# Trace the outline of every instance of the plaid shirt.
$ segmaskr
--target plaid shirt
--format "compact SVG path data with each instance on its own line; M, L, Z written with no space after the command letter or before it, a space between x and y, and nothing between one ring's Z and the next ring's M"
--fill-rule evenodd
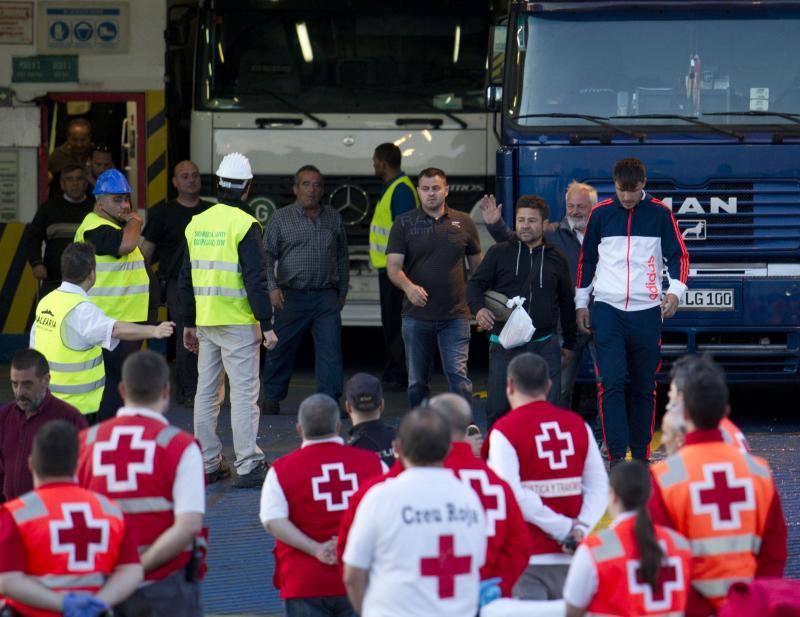
M282 289L337 289L341 299L347 295L349 280L349 263L346 233L339 213L329 206L322 204L318 217L313 220L306 216L301 206L295 202L278 210L267 222L264 234L264 242L266 254L268 287L270 291L278 287Z

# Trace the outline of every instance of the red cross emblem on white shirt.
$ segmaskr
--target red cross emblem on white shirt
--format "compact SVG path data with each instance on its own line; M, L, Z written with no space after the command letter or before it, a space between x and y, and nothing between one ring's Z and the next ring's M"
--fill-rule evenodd
M347 509L350 497L358 490L358 479L355 473L346 473L343 463L335 463L322 465L322 475L312 478L313 499L317 501L325 501L327 511L342 511Z
M535 441L538 454L541 459L548 459L550 468L554 470L565 469L567 466L567 457L575 454L574 446L572 436L569 432L562 432L558 422L553 421L541 423L540 427L542 432L535 436Z
M56 554L66 554L68 558L68 568L72 571L93 571L95 567L95 559L98 553L102 553L108 551L109 535L109 521L101 519L94 519L89 503L65 503L61 505L63 520L51 520L49 524L51 543L51 553Z
M472 488L478 496L485 511L488 537L493 537L496 532L496 522L506 520L506 505L505 494L501 485L491 483L485 470L481 469L462 469L457 471L460 479Z
M640 560L629 560L627 564L628 583L631 594L642 594L644 598L644 606L647 611L668 611L672 605L672 593L683 591L683 565L680 558L676 556L663 558L657 577L657 584L655 588L645 581L642 574ZM660 542L662 549L666 555L666 547L664 543Z
M134 491L138 489L137 474L152 474L154 469L154 457L157 444L153 441L143 439L144 427L140 426L114 426L108 441L95 443L93 451L93 475L98 476L106 476L108 492L117 492Z
M455 597L455 576L470 574L472 557L468 555L462 556L455 555L454 540L454 535L443 535L438 538L439 554L435 556L422 558L420 562L420 575L425 576L432 576L438 579L437 589L439 598L443 599Z
M755 510L754 490L751 478L736 478L732 463L727 462L703 465L704 482L691 482L690 489L692 508L695 514L707 514L711 516L712 528L716 530L724 530L739 529L741 525L741 512Z

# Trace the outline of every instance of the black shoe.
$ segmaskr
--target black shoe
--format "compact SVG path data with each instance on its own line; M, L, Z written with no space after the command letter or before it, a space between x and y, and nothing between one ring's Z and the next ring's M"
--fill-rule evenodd
M205 475L207 485L212 484L222 479L227 478L231 475L231 471L229 465L223 457L217 469L211 472L207 472Z
M262 460L249 472L243 475L237 475L235 485L238 488L261 488L264 482L268 466L266 462Z
M280 415L280 402L273 400L264 400L261 405L261 415Z

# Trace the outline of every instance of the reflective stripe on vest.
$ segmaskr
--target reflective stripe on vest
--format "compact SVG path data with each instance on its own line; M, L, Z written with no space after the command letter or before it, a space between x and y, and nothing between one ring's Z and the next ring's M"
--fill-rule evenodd
M75 350L67 346L63 335L67 316L79 305L89 300L81 294L55 290L43 298L36 307L36 332L33 345L48 359L51 379L50 390L54 396L74 406L83 414L96 413L99 408L105 384L105 373L101 348L97 346L84 350Z
M256 219L241 209L223 204L218 204L192 218L185 232L188 247L196 309L196 326L245 325L257 323L248 300L238 258L238 247L254 223L259 224Z
M46 575L38 577L33 577L45 586L52 589L67 588L102 587L106 580L106 576L101 573L93 573L84 575Z
M149 279L142 254L138 247L128 254L118 257L110 255L96 255L96 281L94 286L88 293L93 302L111 318L133 322L143 322L147 320L149 297ZM91 211L84 219L75 233L75 242L84 242L86 233L102 226L106 226L119 230L123 228Z
M746 577L734 577L730 578L713 579L697 580L693 580L691 584L700 594L706 598L724 598L727 594L730 587L737 582L749 582L753 579Z
M758 554L761 544L761 538L752 534L742 534L744 535L711 538L695 539L690 542L692 552L695 557L723 555L730 553L745 552Z
M155 512L172 511L173 507L173 503L165 498L161 497L147 497L143 498L122 498L114 500L122 509L127 514L137 514Z
M376 205L370 227L369 237L370 259L372 266L376 268L385 268L387 263L386 252L390 230L393 222L391 208L392 197L398 185L403 184L410 188L414 196L416 207L420 206L419 198L416 189L408 176L402 175L393 181L387 188Z

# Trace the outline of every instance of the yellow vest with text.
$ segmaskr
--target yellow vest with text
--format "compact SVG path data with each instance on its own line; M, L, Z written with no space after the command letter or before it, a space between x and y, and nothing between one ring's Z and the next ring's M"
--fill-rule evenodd
M89 300L80 294L56 290L42 298L37 306L35 320L36 326L34 347L46 357L50 368L50 390L54 396L74 406L83 414L96 413L99 408L105 384L105 372L101 347L96 346L83 350L73 349L67 346L64 335L65 321L70 312L80 304Z
M88 293L93 303L112 319L133 322L147 322L149 295L149 278L142 253L137 246L130 254L119 257L108 255L96 255L96 282ZM76 231L75 242L85 242L85 233L105 225L118 230L123 229L119 225L91 212L84 219Z
M248 300L239 262L238 247L254 223L259 224L254 217L238 208L219 203L204 212L193 217L185 232L191 265L191 274L196 306L196 326L245 325L257 323Z
M393 181L386 190L376 205L370 227L369 237L370 253L370 260L374 268L386 268L387 264L386 250L388 245L388 239L393 222L391 208L391 203L393 194L398 185L403 184L409 187L414 195L416 207L420 206L419 198L416 189L408 176L402 175Z

